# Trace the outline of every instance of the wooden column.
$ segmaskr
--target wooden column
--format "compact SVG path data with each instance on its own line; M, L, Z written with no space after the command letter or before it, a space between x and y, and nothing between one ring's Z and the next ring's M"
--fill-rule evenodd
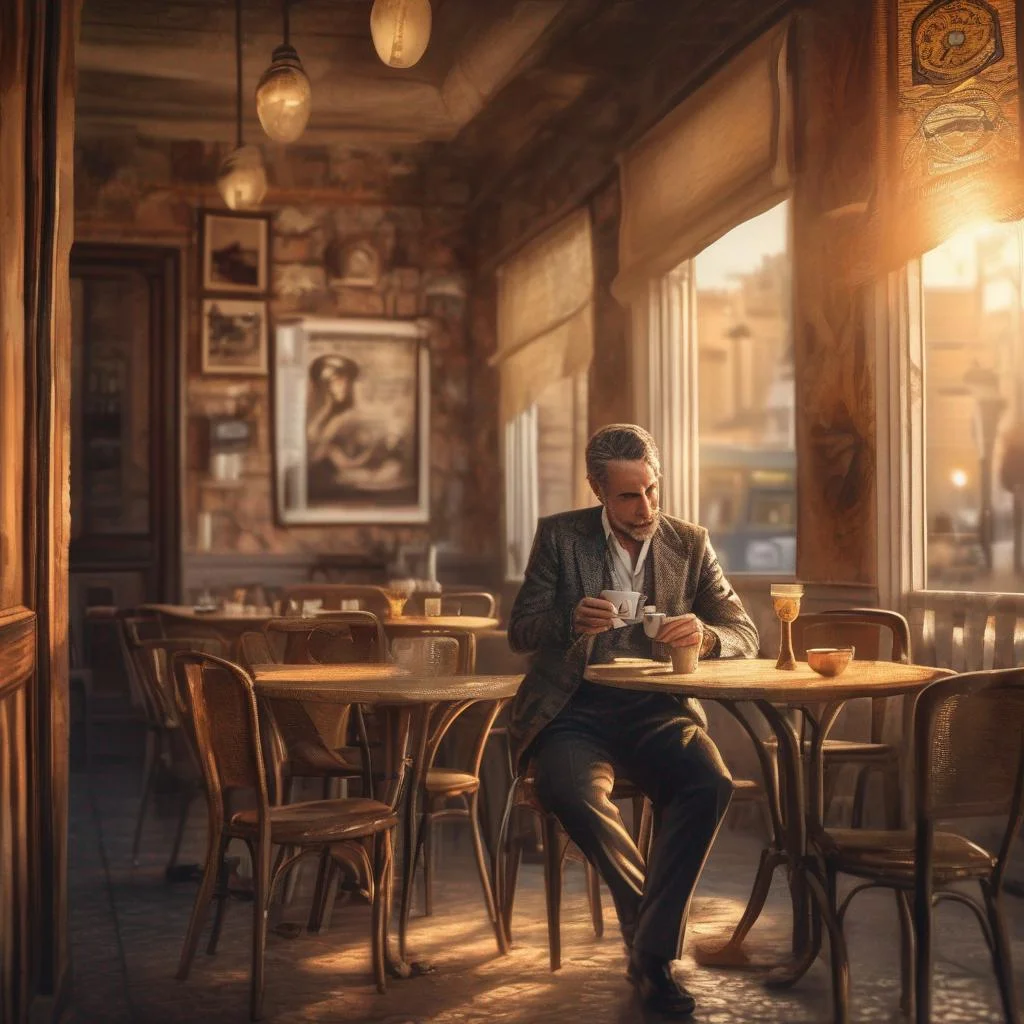
M868 331L868 309L865 292L845 284L849 239L863 221L873 173L874 138L878 127L872 92L872 4L859 0L812 0L797 17L796 78L798 141L798 172L794 198L794 336L798 502L797 576L802 580L824 583L874 584L876 575L875 404L873 352Z
M68 977L66 879L68 772L67 557L69 532L68 439L70 416L70 304L68 268L72 229L72 150L74 130L74 49L79 0L6 0L0 7L0 436L0 849L0 1017L6 1022L55 1019L61 1011Z

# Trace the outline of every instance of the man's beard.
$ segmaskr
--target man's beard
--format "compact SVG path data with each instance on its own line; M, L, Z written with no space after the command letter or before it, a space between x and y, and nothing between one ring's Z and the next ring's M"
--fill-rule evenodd
M617 520L612 520L612 525L621 532L625 534L635 541L642 542L652 539L658 528L660 521L660 510L654 510L648 523L640 527Z

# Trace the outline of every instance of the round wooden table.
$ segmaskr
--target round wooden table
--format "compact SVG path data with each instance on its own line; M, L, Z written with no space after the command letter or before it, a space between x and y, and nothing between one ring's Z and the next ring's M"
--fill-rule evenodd
M159 615L165 634L169 637L205 637L214 636L222 640L229 649L229 657L236 658L238 645L242 634L249 631L260 631L268 620L274 617L270 607L237 614L227 613L222 610L202 611L193 606L154 603L141 606L143 610L155 612Z
M372 704L383 714L385 729L384 787L400 781L407 758L411 776L405 789L401 894L397 957L387 954L391 971L396 977L407 977L430 969L426 965L410 963L406 958L406 940L411 903L419 792L422 786L431 716L438 704L506 700L516 694L523 675L497 675L419 676L390 665L300 665L266 664L251 666L250 670L258 696L314 702L344 704L361 703ZM498 920L493 923L500 948L505 951L504 931Z
M752 740L762 770L773 828L773 842L763 853L748 905L724 946L715 940L697 949L698 962L718 966L771 966L742 948L745 937L762 911L776 866L787 864L793 909L792 959L769 972L768 985L783 987L795 983L808 970L821 949L821 922L834 925L810 840L823 825L822 746L844 703L855 698L917 694L933 681L953 674L946 669L881 661L853 661L839 677L822 678L801 661L795 670L779 670L771 659L710 659L700 662L694 674L675 674L670 665L639 659L588 667L584 677L592 682L623 689L658 692L719 702L740 724ZM778 773L762 736L738 706L740 702L751 702L767 722L777 743ZM806 747L789 711L799 710L810 730L810 743Z

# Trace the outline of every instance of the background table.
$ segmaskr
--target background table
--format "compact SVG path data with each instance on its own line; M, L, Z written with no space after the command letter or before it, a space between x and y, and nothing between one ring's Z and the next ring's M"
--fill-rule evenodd
M795 670L778 670L770 659L710 659L700 662L694 674L679 674L659 663L632 659L587 668L585 677L592 682L624 689L657 692L718 701L736 718L753 741L762 770L774 832L771 846L763 853L748 906L725 946L705 946L698 950L698 961L719 966L747 966L758 962L742 949L742 942L762 911L775 867L787 863L794 917L791 960L771 973L768 984L791 985L808 970L820 950L822 902L816 861L808 849L808 833L820 829L823 810L821 747L845 702L851 699L918 693L933 681L952 674L944 669L882 661L853 661L841 676L830 678L820 676L801 661ZM752 701L767 722L777 742L778 773L763 739L737 704ZM811 731L811 742L806 749L799 729L786 710L799 709Z
M403 757L412 759L404 802L404 826L398 958L388 956L392 973L405 978L417 971L406 959L406 939L412 892L415 838L418 822L418 796L422 784L431 712L440 703L508 699L516 694L523 677L519 675L418 676L387 665L293 665L271 664L251 666L257 696L338 704L373 703L383 714L386 722L385 779L397 777ZM505 935L499 922L495 925L500 945Z
M387 632L394 631L396 636L402 628L414 629L431 628L445 630L461 630L476 633L482 632L496 628L500 620L496 618L477 616L461 616L442 615L440 616L403 616L382 620L382 624Z

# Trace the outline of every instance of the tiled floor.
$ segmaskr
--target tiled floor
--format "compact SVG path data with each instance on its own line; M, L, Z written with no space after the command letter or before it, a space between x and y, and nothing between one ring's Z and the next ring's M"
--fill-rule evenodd
M623 976L624 961L609 898L605 897L606 936L596 940L589 926L578 865L568 868L563 927L564 966L553 975L548 968L540 866L524 865L514 924L514 949L508 957L497 956L464 840L457 826L441 847L435 917L413 917L410 948L437 965L436 974L390 983L386 995L376 994L369 972L369 908L339 903L329 932L288 939L271 935L268 946L265 1020L274 1024L329 1021L386 1024L467 1024L471 1022L624 1024L644 1018ZM251 905L233 903L217 955L209 958L201 948L187 983L173 978L195 887L192 883L166 884L161 872L174 825L170 807L147 821L142 865L133 870L129 852L140 783L137 765L101 765L91 780L84 774L73 775L71 846L71 917L74 966L74 1019L81 1024L246 1022ZM822 1022L829 1020L827 965L821 960L792 992L768 992L759 973L698 969L687 952L683 965L686 981L698 998L698 1020L714 1024L769 1021ZM969 1024L1002 1020L987 954L976 925L966 909L947 905L939 910L935 1022ZM892 896L869 892L860 898L849 917L853 1019L874 1024L898 1020L898 949ZM692 908L688 944L734 920L744 905L761 841L752 831L723 829ZM781 878L755 935L785 939L787 897ZM1011 898L1006 902L1017 944L1018 985L1024 979L1024 902ZM183 852L186 860L202 860L205 825L203 809L197 805ZM308 905L300 893L285 918L301 922Z

